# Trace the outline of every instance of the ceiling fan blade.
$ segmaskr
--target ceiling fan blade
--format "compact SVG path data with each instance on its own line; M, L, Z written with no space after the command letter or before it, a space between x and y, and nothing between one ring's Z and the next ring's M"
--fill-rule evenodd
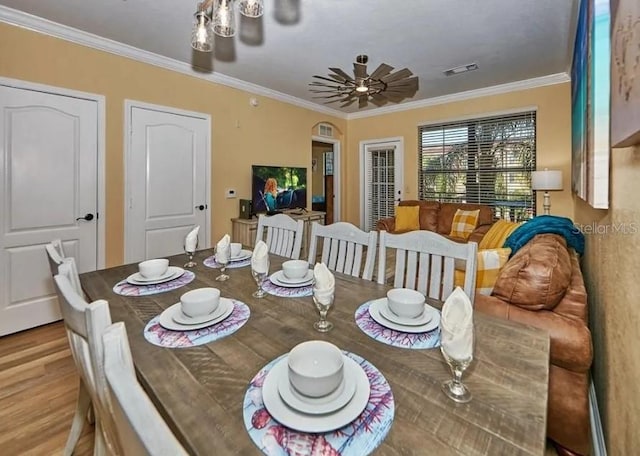
M337 75L343 78L344 78L345 81L349 81L353 82L353 78L345 72L339 68L329 68L329 70L334 72Z
M364 79L368 77L366 70L366 64L358 63L359 62L354 62L354 74L357 80L358 79Z
M316 78L321 80L330 82L334 84L337 82L341 82L335 79L327 77L315 75L314 74L313 78Z
M392 81L386 84L388 88L406 87L418 89L418 76L413 76L415 77L394 81Z
M399 70L396 72L388 75L382 78L383 82L387 83L387 84L394 81L407 78L412 76L413 74L409 69L406 68Z
M359 95L358 106L359 108L363 108L367 106L368 104L368 96L366 95L361 95L360 97Z
M349 97L342 101L346 101L340 106L341 108L350 106L352 104L356 101L357 97Z
M371 95L371 101L377 106L381 106L387 103L387 98L383 95L379 93L377 93Z
M372 79L380 79L390 73L390 72L395 68L387 64L383 63L370 75L371 80Z

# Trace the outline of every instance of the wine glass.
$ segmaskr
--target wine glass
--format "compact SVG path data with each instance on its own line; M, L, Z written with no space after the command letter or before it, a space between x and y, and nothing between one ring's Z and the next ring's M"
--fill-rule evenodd
M460 345L462 341L456 339L455 345L445 337L441 337L441 351L445 360L449 366L453 375L453 379L447 381L442 384L442 390L449 398L459 403L468 403L472 398L471 392L462 382L462 375L471 363L473 359L473 336L471 336L470 344L468 343L466 348L461 350Z
M196 267L197 263L193 261L193 257L197 248L198 244L198 240L196 239L196 243L189 246L188 247L186 237L185 239L184 246L184 250L186 254L187 254L189 259L188 262L184 264L184 267L189 268Z
M334 301L334 290L319 290L314 287L313 290L313 301L320 314L320 320L314 323L313 328L320 332L328 332L335 326L326 319L327 314Z
M226 281L231 277L225 273L227 266L229 262L231 252L230 245L228 244L222 248L217 246L216 251L216 256L215 260L220 266L221 274L214 280L221 281Z
M262 287L264 282L268 275L269 267L269 261L268 257L265 259L266 263L261 264L260 270L256 270L252 264L251 272L253 277L256 282L258 289L251 296L258 298L263 298L266 294Z

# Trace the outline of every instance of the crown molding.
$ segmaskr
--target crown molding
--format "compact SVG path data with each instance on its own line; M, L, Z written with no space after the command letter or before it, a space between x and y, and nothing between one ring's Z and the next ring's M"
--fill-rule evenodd
M203 73L196 70L189 64L112 40L10 8L0 5L0 21L6 23L77 44L180 73L276 100L313 111L344 119L348 118L346 113L273 90L218 73Z
M347 115L347 120L358 119L398 112L461 101L487 96L497 95L522 90L569 82L570 80L568 73L564 72L545 76L477 89L411 102L385 107L378 108L363 112L351 113Z

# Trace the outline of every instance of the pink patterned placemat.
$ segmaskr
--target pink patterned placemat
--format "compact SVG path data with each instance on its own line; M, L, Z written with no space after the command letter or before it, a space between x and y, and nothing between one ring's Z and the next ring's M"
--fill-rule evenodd
M313 292L312 285L301 287L282 287L277 285L272 282L267 278L264 282L262 287L264 291L272 295L280 297L301 297L312 296Z
M241 268L251 265L251 257L238 261L233 261L227 264L227 269ZM212 255L204 260L203 264L207 267L212 268L220 268L221 265L215 261L215 255Z
M113 287L113 291L117 294L125 296L146 296L165 292L177 289L193 281L195 277L194 273L190 271L185 271L179 278L158 284L152 285L134 285L127 282L126 279L119 282Z
M440 330L438 326L431 331L423 333L405 333L388 328L376 322L371 316L369 312L369 307L372 301L369 301L359 306L355 313L355 321L359 328L367 335L378 341L395 347L415 349L426 349L435 348L440 346Z
M159 322L159 316L155 317L146 324L144 331L144 336L146 340L155 345L170 348L179 348L192 347L209 343L220 339L232 334L242 327L250 317L250 308L242 302L233 299L234 309L228 318L218 323L208 327L196 330L186 331L175 331L169 330L161 326Z
M285 354L273 360L260 370L251 381L243 402L243 416L245 427L255 445L266 455L325 456L365 456L377 448L387 435L393 422L395 409L394 397L389 384L379 370L369 362L357 355L349 352L343 353L354 360L364 369L370 384L370 394L369 401L364 411L351 423L335 431L317 434L313 434L295 431L282 425L273 419L264 406L262 398L262 385L267 374L271 369Z

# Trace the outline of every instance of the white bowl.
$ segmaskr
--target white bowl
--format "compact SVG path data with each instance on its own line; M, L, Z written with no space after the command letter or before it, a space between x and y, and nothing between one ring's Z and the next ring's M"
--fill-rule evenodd
M209 314L215 311L219 305L220 297L220 290L216 288L199 288L186 292L180 297L181 309L184 314L188 317L195 318Z
M160 277L167 272L169 264L169 259L150 259L142 262L138 264L139 273L146 279L152 279Z
M236 257L240 255L242 249L242 245L241 243L237 243L233 242L235 243L230 243L231 258Z
M309 268L309 262L302 260L289 260L282 263L282 270L285 276L290 279L301 279L305 277L308 272Z
M288 367L289 381L294 388L303 395L311 397L320 397L328 395L338 387L343 379L343 355L339 348L328 342L317 340L300 343L292 349L288 356Z
M390 310L395 314L401 317L408 318L416 318L424 312L425 297L419 292L411 289L403 288L395 288L387 292L388 305Z

